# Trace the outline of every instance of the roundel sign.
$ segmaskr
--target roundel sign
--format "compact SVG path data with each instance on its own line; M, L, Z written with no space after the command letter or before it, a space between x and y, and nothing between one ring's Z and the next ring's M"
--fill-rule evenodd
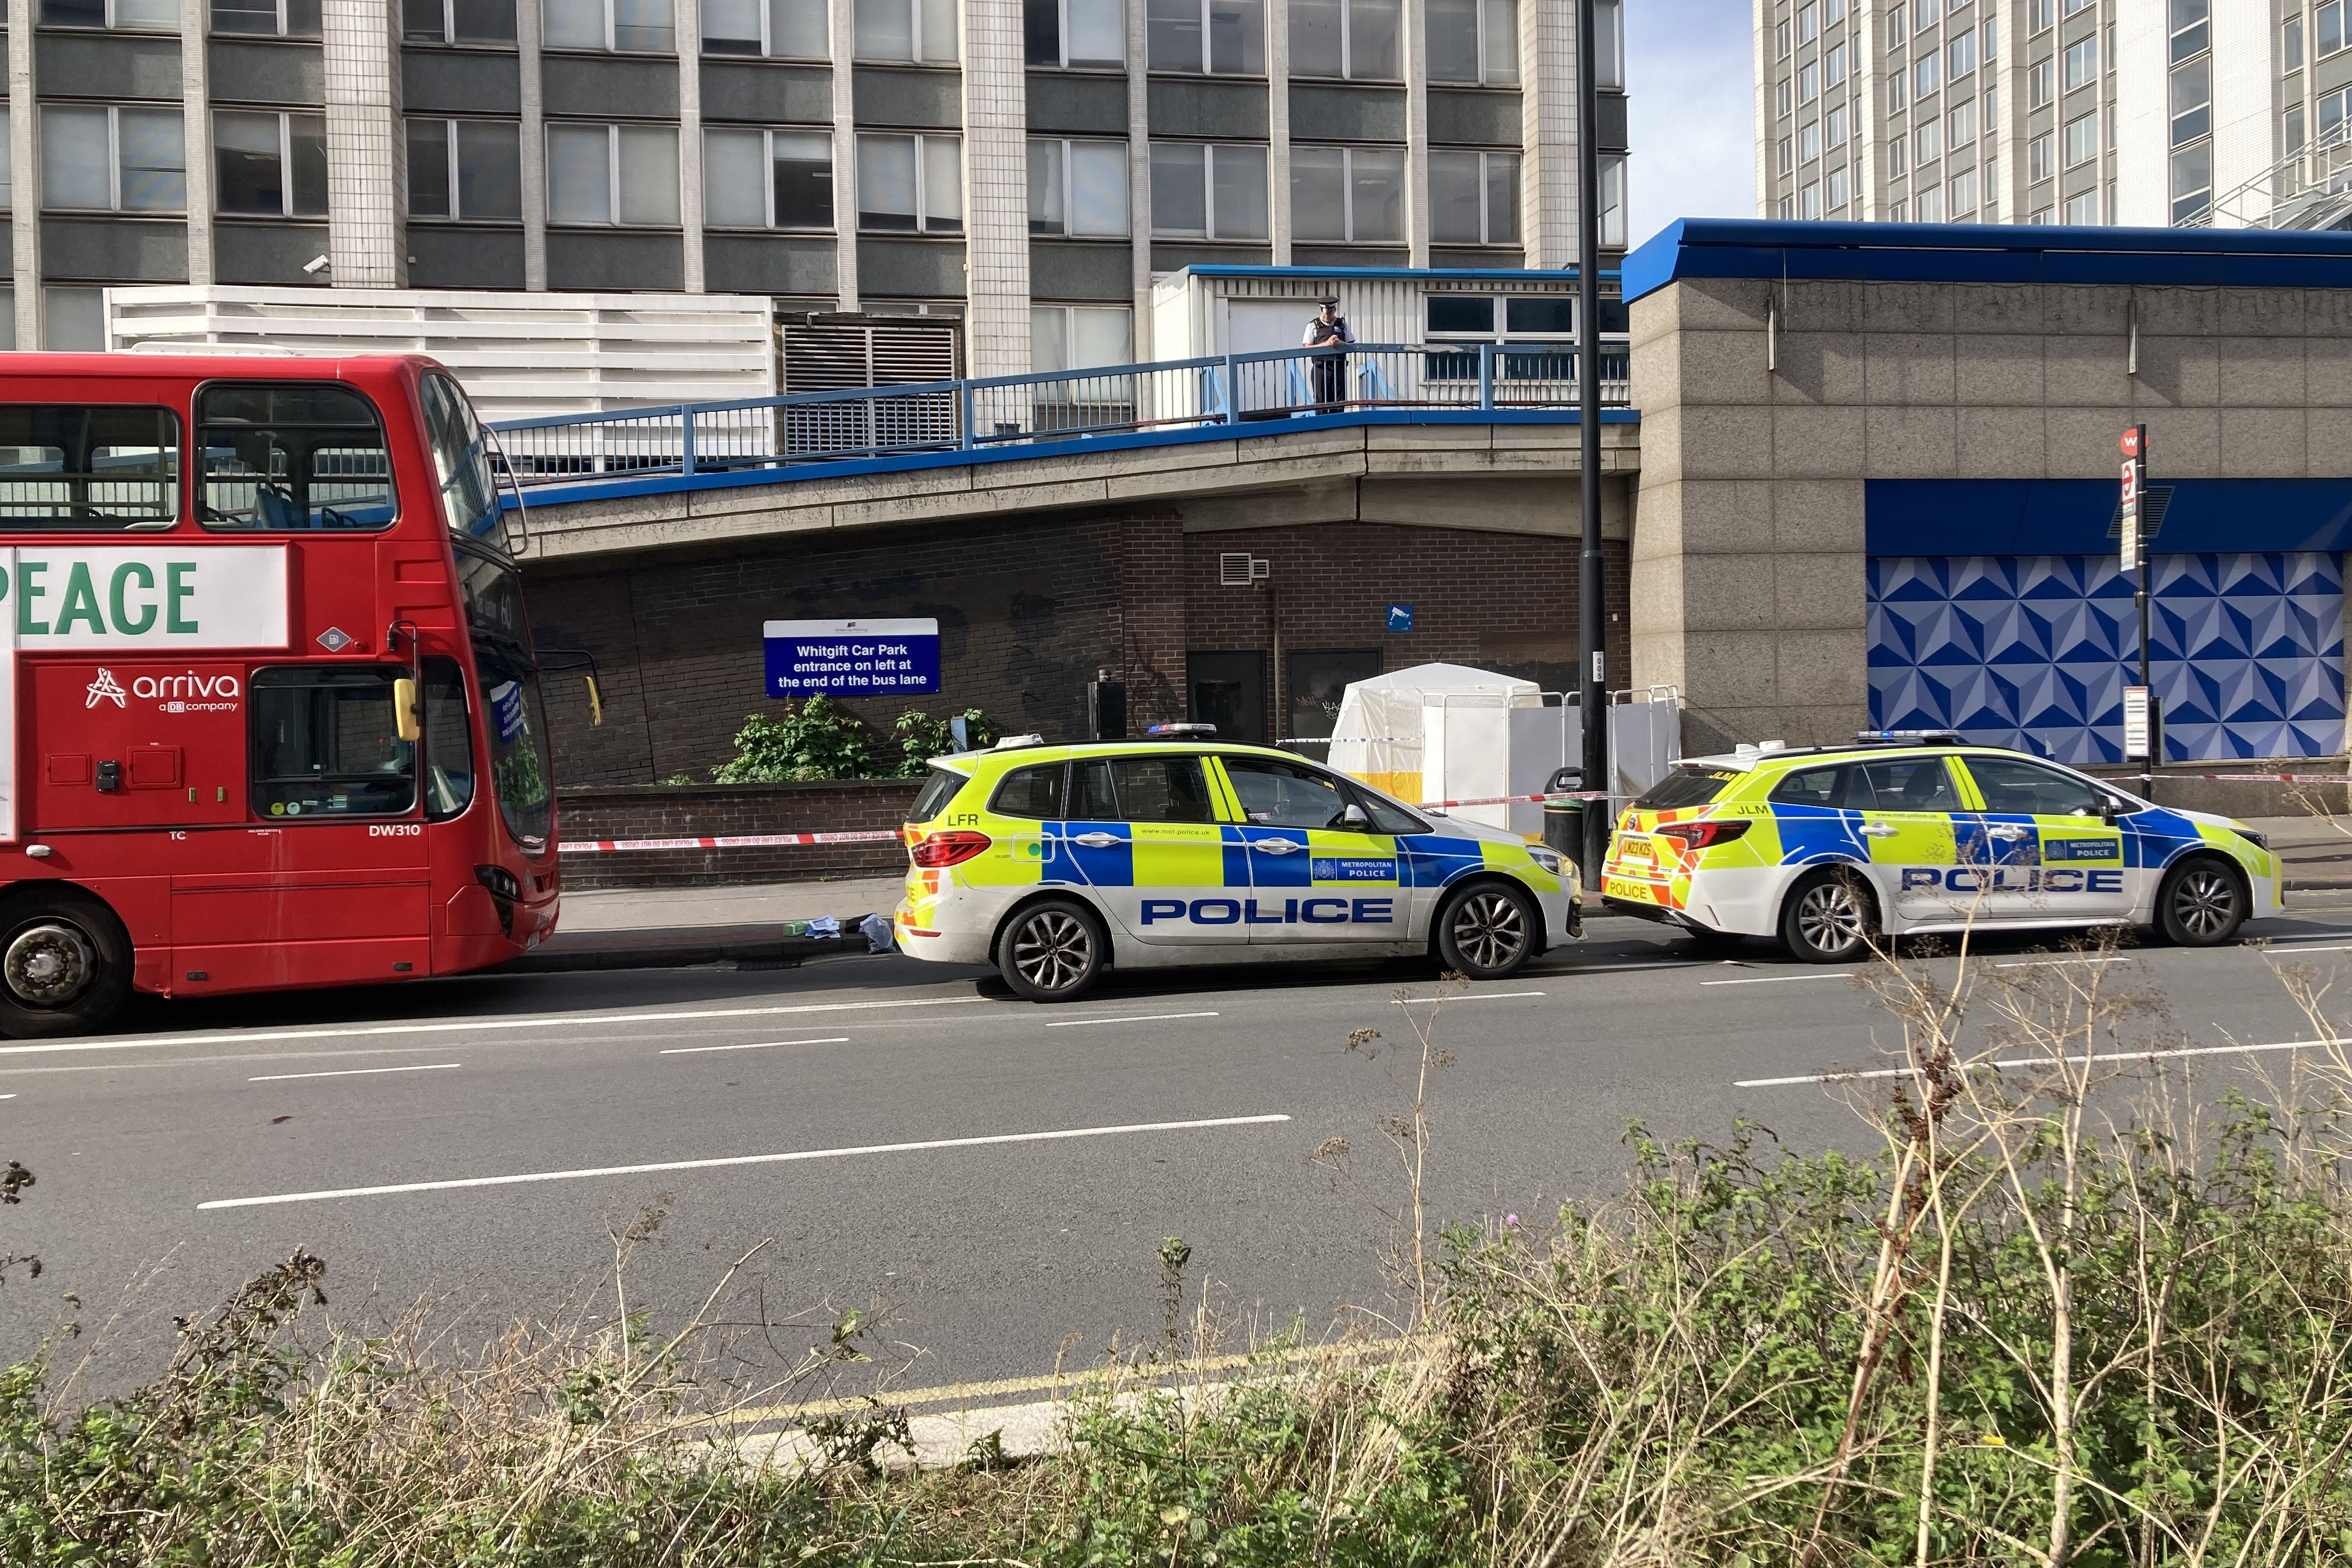
M2126 458L2140 458L2140 426L2134 426L2125 430L2120 437L2119 445L2122 455Z

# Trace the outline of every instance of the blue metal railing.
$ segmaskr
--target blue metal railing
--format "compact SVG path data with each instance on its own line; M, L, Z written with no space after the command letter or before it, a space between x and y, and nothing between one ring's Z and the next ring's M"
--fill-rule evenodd
M1355 344L1342 350L1283 350L1023 375L955 380L698 404L679 404L503 422L495 426L513 475L524 485L788 467L906 453L965 450L1107 435L1253 424L1317 415L1386 409L1568 409L1577 403L1573 345L1486 343ZM1629 400L1624 342L1602 341L1603 404L1623 406Z

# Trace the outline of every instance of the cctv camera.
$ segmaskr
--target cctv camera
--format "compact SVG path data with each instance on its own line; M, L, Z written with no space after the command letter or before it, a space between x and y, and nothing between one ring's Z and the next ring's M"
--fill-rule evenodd
M314 275L331 267L331 257L326 254L320 254L303 265L301 270L307 275Z

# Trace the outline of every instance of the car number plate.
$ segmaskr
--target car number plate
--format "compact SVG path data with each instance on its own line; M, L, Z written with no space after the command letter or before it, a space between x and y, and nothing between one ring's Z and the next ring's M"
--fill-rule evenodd
M1654 862L1655 858L1654 848L1645 837L1628 837L1625 840L1622 850L1621 858L1630 861Z

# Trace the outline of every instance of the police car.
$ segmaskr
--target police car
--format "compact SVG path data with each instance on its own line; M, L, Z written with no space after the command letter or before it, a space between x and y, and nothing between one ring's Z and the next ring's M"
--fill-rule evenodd
M1873 935L2131 924L2155 927L2175 943L2206 947L2230 940L2245 920L2278 911L2279 868L2259 834L2227 817L2159 806L2093 777L2017 751L1961 744L1957 733L1864 731L1850 748L1742 748L1735 754L1686 761L1625 810L1612 834L1603 873L1607 908L1680 926L1702 937L1776 936L1796 958L1834 963L1859 957Z
M1580 928L1576 872L1553 851L1506 832L1422 814L1350 779L1280 751L1213 742L1213 725L1163 725L1148 741L1046 745L1032 735L1001 742L995 750L936 759L903 830L911 865L894 923L898 947L919 960L994 964L1013 991L1036 1002L1067 1001L1088 992L1107 968L1432 953L1471 979L1499 979Z

